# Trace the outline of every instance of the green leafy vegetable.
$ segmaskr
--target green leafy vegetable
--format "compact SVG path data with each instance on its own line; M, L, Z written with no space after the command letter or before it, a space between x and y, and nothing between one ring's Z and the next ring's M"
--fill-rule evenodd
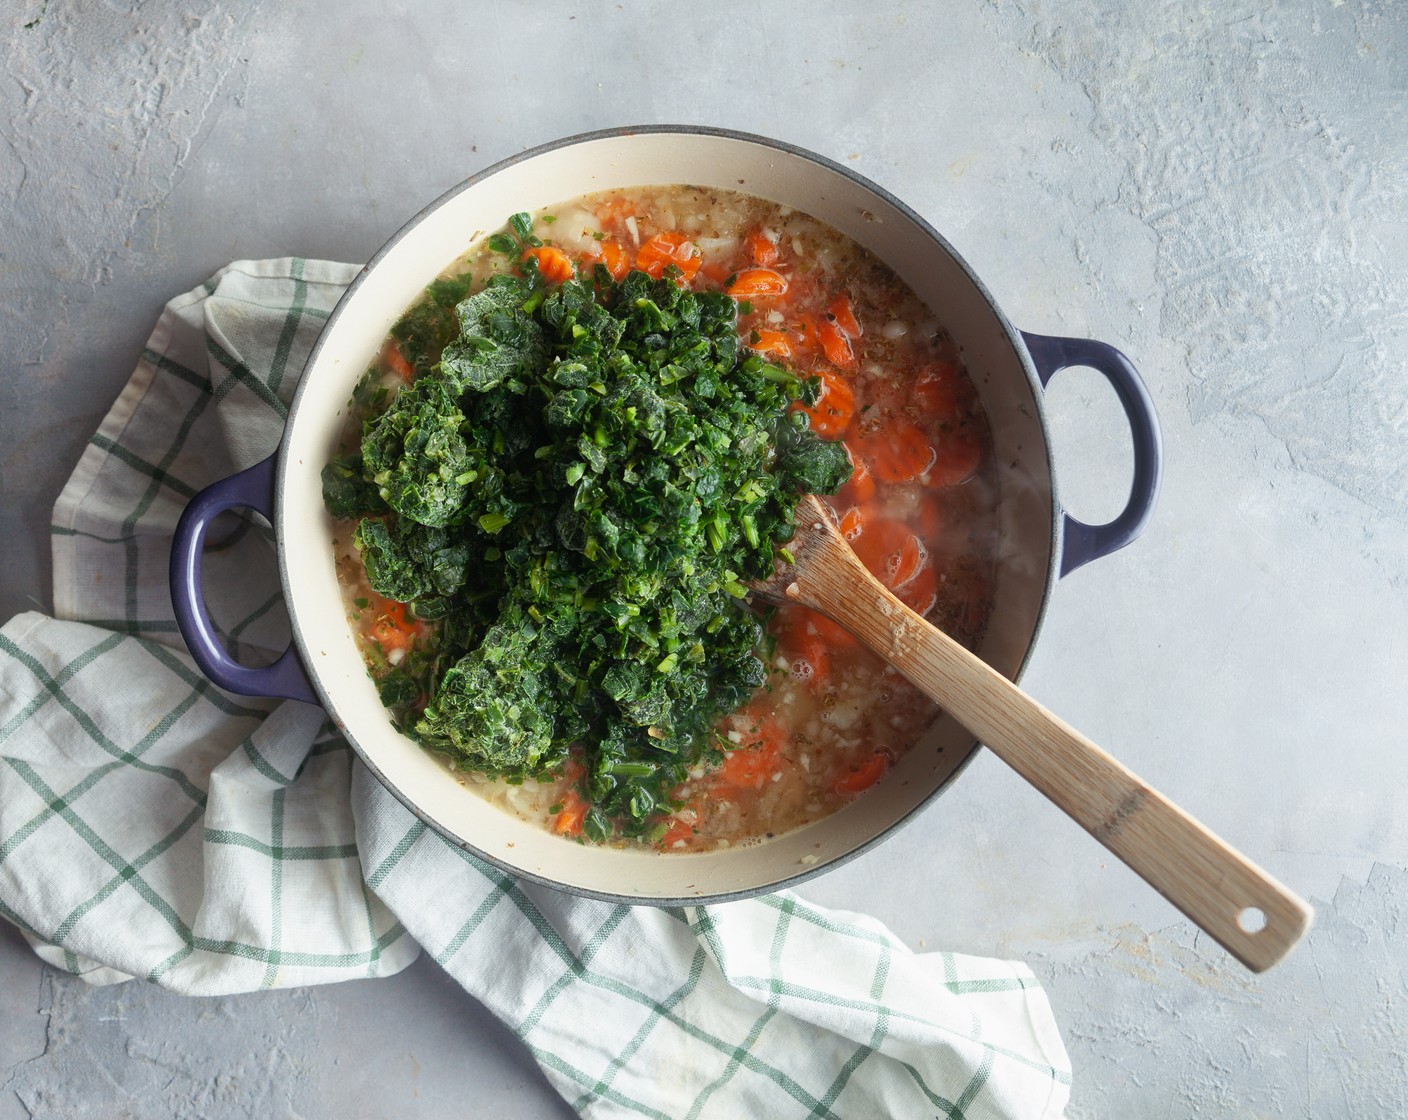
M451 596L465 583L469 548L443 529L424 526L403 518L389 528L384 520L364 518L354 532L353 541L361 556L369 584L378 594L400 602L422 601L429 596Z
M468 294L471 278L467 273L460 276L438 279L430 284L421 300L393 327L392 336L400 343L403 354L418 374L430 369L445 345L458 335L459 325L454 309Z
M528 282L511 275L494 276L482 291L460 304L457 310L461 327L460 337L446 346L439 367L439 376L456 393L472 390L483 392L511 379L521 383L534 376L546 360L546 350L543 329L525 309L533 293Z
M399 392L385 412L367 424L362 443L365 476L377 487L380 497L401 516L428 526L444 527L464 502L467 482L474 477L469 451L459 430L465 419L455 404L453 391L441 380L426 377Z
M363 459L360 455L335 457L323 469L321 475L324 503L330 514L336 518L353 518L365 513L380 512L387 508L375 485L365 478Z
M529 262L523 277L499 275L455 306L458 329L435 364L416 361L417 378L365 423L360 457L335 460L325 472L325 499L334 516L364 516L353 535L373 589L437 624L428 642L379 678L384 702L403 711L407 732L464 767L515 781L557 773L571 753L582 760L587 837L648 837L691 768L721 756L711 723L746 700L765 680L761 621L742 601L747 581L770 574L778 551L793 536L793 506L801 492L833 492L850 474L843 446L818 439L792 401L815 402L818 385L740 349L735 302L721 292L690 292L637 271L614 283L604 268L549 288ZM526 214L489 240L491 249L514 256L537 242ZM432 291L398 325L399 337L424 334L426 308L444 296Z

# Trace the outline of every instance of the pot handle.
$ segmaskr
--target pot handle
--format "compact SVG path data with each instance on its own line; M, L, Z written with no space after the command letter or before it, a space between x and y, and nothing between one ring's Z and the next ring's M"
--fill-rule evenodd
M173 541L170 564L170 580L172 600L178 628L197 666L215 685L237 694L286 698L316 704L320 702L292 644L272 665L260 668L243 667L229 656L206 610L202 593L201 557L207 530L217 515L231 508L250 508L272 519L277 456L271 456L254 466L206 487L189 502L178 523Z
M1153 401L1134 366L1119 350L1103 342L1021 332L1044 390L1057 372L1072 366L1090 367L1104 376L1117 394L1130 425L1134 455L1134 472L1130 495L1123 511L1113 521L1100 525L1088 525L1064 513L1064 539L1060 574L1064 576L1085 564L1125 547L1141 534L1151 516L1160 485L1163 455L1161 434Z

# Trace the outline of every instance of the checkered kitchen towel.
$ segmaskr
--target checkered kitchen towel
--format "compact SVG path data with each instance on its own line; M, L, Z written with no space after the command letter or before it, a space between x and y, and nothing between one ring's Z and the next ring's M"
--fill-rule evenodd
M23 613L0 630L0 910L51 964L99 984L137 976L194 995L392 975L424 949L520 1035L562 1095L587 1117L1059 1117L1068 1098L1069 1065L1046 999L1029 970L1017 963L911 951L872 919L815 908L789 893L726 905L669 910L603 904L520 883L443 841L372 780L318 708L225 695L194 671L174 627L167 587L169 541L179 514L194 492L272 452L307 353L356 266L294 259L236 263L166 309L128 386L90 443L55 509L53 534L55 619ZM287 644L268 529L234 518L205 556L211 610L243 660L269 659Z

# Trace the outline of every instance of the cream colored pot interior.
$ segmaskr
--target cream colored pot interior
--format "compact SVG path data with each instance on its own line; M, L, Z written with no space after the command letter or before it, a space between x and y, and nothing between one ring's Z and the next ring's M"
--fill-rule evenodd
M972 737L946 717L875 788L829 819L765 843L694 856L596 848L565 841L497 810L460 786L453 775L393 728L363 667L345 619L333 565L331 524L321 501L319 472L333 451L354 384L372 360L392 323L430 281L479 236L502 225L512 212L546 207L587 192L633 185L685 183L746 191L811 213L873 250L914 287L961 346L992 421L1001 475L1004 555L996 589L997 605L981 655L1010 677L1017 674L1033 639L1053 570L1053 498L1039 408L1011 337L982 291L956 260L905 212L846 175L809 158L744 138L688 133L641 133L589 139L535 154L473 181L441 201L401 232L334 315L304 379L285 435L277 520L289 608L305 660L330 710L369 765L392 790L438 828L510 870L590 893L647 900L682 899L757 891L803 876L857 851L915 810L943 784L974 747Z

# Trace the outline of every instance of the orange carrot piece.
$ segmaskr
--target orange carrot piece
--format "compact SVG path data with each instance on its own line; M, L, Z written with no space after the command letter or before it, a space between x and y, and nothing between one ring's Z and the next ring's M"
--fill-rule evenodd
M778 639L779 645L784 651L784 656L790 656L791 634L810 634L823 642L828 654L854 646L857 640L842 627L819 613L799 605L787 604L777 608L769 629ZM795 645L799 646L804 643L799 637Z
M793 660L794 673L801 676L797 671L801 663L807 665L806 676L807 682L814 687L821 686L829 676L831 668L831 649L825 638L812 625L806 624L797 639L798 643Z
M852 506L845 511L840 518L839 527L842 534L848 541L853 541L862 533L864 525L864 518L859 508Z
M741 789L760 789L773 773L772 761L768 752L760 749L739 749L728 753L720 773L721 781L726 785Z
M875 496L876 488L875 480L864 460L859 457L849 441L842 441L852 466L852 475L838 493L838 499L861 503L865 503Z
M797 350L804 355L815 351L818 345L815 317L809 313L803 313L800 317L800 325L795 325L791 328L797 333Z
M635 212L634 204L623 197L616 196L598 205L594 212L601 223L607 225L622 221L627 217L633 216Z
M407 650L413 640L423 632L424 627L419 621L408 617L406 604L384 599L369 628L369 634L381 647L384 653Z
M857 644L857 639L841 626L825 616L813 611L807 611L809 625L826 643L829 650L833 652L846 649Z
M388 342L383 351L384 364L390 372L408 382L414 378L414 369L401 352L399 347L393 342Z
M694 827L685 821L674 817L659 843L662 848L672 848L677 842L690 839L694 834Z
M824 369L817 372L821 382L821 392L816 404L811 406L798 406L809 416L811 429L824 439L836 439L845 433L855 412L856 404L854 393L849 385L836 371Z
M718 777L724 784L739 788L760 789L777 770L783 735L780 725L771 716L762 720L757 730L746 734L740 747L727 753Z
M775 241L764 236L761 230L753 230L745 240L745 245L754 263L762 267L769 267L777 262L779 255L778 245Z
M937 603L938 576L935 566L931 563L924 565L908 582L894 590L896 595L906 606L921 616L927 615Z
M841 368L850 368L854 366L855 360L850 341L835 323L827 318L816 321L816 334L828 361Z
M900 418L892 418L885 427L857 438L853 447L879 481L890 483L905 482L917 479L927 471L935 460L935 450L926 433L915 425Z
M726 293L736 299L766 298L783 295L788 291L788 282L786 278L774 270L766 268L752 268L742 270L736 274L733 282L727 286Z
M842 334L848 338L859 338L863 333L862 328L855 314L848 296L841 294L832 301L828 308L828 312L835 324Z
M936 361L923 370L915 380L910 394L911 404L925 422L956 425L962 422L964 414L972 405L972 389L963 380L960 367L951 362Z
M922 546L915 534L903 523L887 518L876 518L867 522L864 532L852 543L853 550L868 570L891 589L898 588L913 578L919 571L924 555Z
M574 273L571 261L567 254L559 248L551 246L539 246L524 250L523 259L533 258L537 261L539 272L548 283L561 283L571 279Z
M970 427L942 432L938 438L935 459L923 478L927 485L940 488L957 485L967 480L977 469L982 459L983 447L980 434Z
M630 261L627 252L617 243L613 241L606 241L601 244L601 250L603 262L614 280L621 281L630 270Z
M756 332L756 339L748 343L749 348L760 354L772 354L784 360L790 359L793 353L792 346L786 334L778 331L760 330Z
M883 752L877 752L855 769L837 779L832 787L839 794L857 794L875 785L889 768L889 759Z
M830 671L831 647L826 638L811 622L819 616L807 609L799 606L786 605L777 609L771 628L778 640L778 652L791 663L793 674L813 684L819 683L827 677ZM799 663L805 663L806 668L802 669Z
M657 279L661 278L665 268L670 265L678 267L686 281L691 280L700 269L702 262L702 256L697 246L682 234L672 231L662 231L642 244L637 254L636 267Z
M555 834L576 838L581 833L589 805L576 790L570 790L563 796L562 807L554 819L552 829Z

